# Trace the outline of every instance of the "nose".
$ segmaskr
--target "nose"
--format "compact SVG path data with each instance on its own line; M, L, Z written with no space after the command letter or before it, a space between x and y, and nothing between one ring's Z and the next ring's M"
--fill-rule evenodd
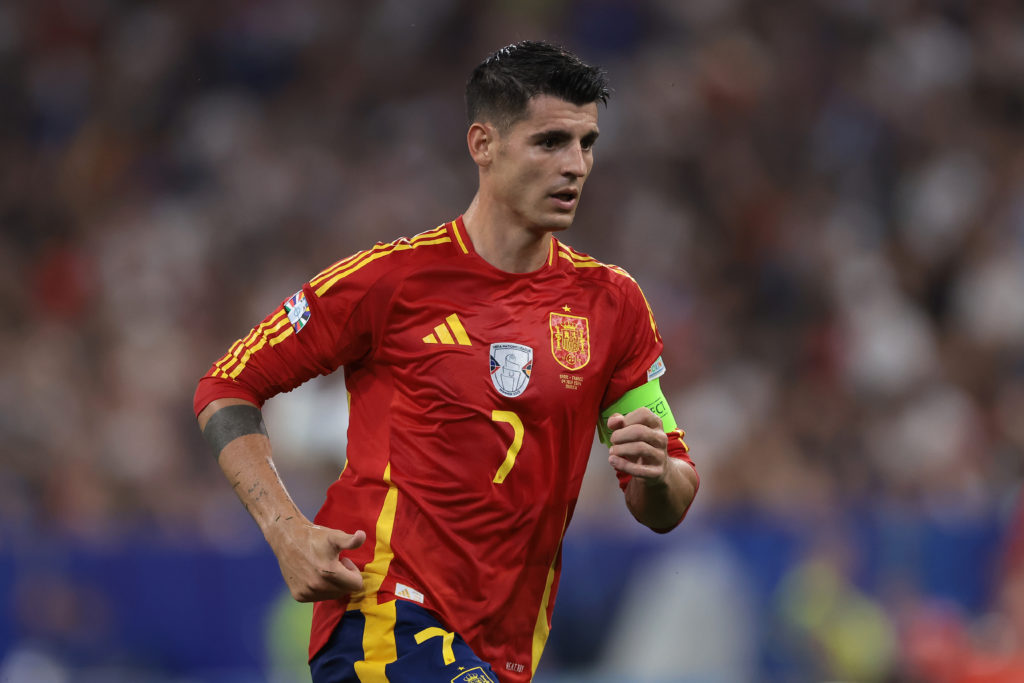
M587 154L584 150L581 144L577 143L572 145L567 146L563 161L563 175L570 177L583 177L587 175L588 171Z

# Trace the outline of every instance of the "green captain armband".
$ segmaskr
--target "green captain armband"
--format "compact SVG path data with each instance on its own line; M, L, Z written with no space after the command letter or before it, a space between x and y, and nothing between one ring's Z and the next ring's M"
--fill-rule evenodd
M666 434L678 428L669 406L660 386L660 380L656 378L627 392L611 406L601 413L598 425L600 440L610 446L610 431L607 427L607 421L610 416L617 413L624 415L640 407L647 407L662 420Z

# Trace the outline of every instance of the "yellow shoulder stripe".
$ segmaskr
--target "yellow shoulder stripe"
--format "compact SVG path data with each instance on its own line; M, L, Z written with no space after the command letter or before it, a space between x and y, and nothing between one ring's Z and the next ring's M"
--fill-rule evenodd
M640 292L648 311L650 324L656 338L660 338L657 328L652 309L645 295L634 278L626 271L618 266L606 264L602 263L591 257L583 255L564 244L559 243L559 256L569 261L575 268L603 267L615 273L628 278L636 284Z
M220 369L221 376L228 379L235 379L244 369L249 359L266 345L275 346L294 333L294 329L286 318L269 328L266 323L260 326L258 335L251 334L243 346L236 350L234 358ZM238 352L244 348L245 352L239 356Z
M280 309L267 320L252 330L249 335L237 341L225 356L216 363L213 376L227 379L236 377L240 370L229 375L228 371L238 363L243 362L251 355L248 351L257 338L278 331L287 321L284 308ZM247 351L243 354L243 350Z
M294 334L294 329L287 319L285 310L282 307L245 337L236 341L225 355L215 363L211 375L225 379L234 379L242 372L251 356L266 346L273 347ZM417 248L421 246L452 242L447 233L447 223L418 235L410 239L402 239L386 244L379 244L370 250L360 252L338 262L322 272L309 282L317 287L316 294L320 296L339 280L377 259L397 251Z
M574 267L580 268L589 267L601 267L606 265L593 259L587 260L574 258L573 256L564 251L559 250L559 257L566 259L572 263Z
M246 364L253 354L266 345L275 346L293 333L294 329L289 322L282 307L266 321L252 330L246 337L237 341L231 348L228 353L215 364L212 376L227 379L235 379L244 369Z
M605 267L617 272L621 270L616 266L605 264L590 256L583 254L560 242L557 243L559 257L566 259L576 267Z
M656 339L660 339L660 335L658 331L652 308L651 307L642 289L637 283L637 288L641 295L647 308L649 316L649 322ZM626 275L632 280L633 278L627 274Z
M393 242L376 244L372 249L358 252L337 262L330 266L313 278L310 282L311 286L316 287L339 271L349 266L368 255L377 252L390 249L394 245L404 240L397 240ZM447 224L443 224L431 230L419 234L413 237L409 242L414 243L421 239L436 237L446 232Z
M245 338L236 341L229 349L228 353L218 361L214 365L212 372L213 377L227 377L223 370L225 363L232 363L235 355L244 343L245 342Z
M441 226L433 230L423 233L409 240L404 239L389 243L377 245L374 249L361 253L355 258L339 264L317 278L311 283L315 288L316 296L321 296L331 288L335 283L378 259L396 252L419 248L423 246L451 243L451 239L446 233L446 226Z

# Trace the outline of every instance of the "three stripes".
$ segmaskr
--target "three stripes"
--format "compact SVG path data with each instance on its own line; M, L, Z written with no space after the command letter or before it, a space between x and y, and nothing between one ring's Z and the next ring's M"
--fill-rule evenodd
M429 334L423 338L423 342L429 344L437 344L471 346L471 342L466 331L457 315L453 313L446 318L444 322L436 326L433 333Z

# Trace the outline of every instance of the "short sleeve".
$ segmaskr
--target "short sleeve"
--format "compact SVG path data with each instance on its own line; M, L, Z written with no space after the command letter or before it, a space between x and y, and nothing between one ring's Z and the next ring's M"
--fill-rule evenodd
M323 271L286 299L244 337L236 341L222 357L215 362L200 380L194 396L194 409L197 414L212 401L219 398L241 398L260 405L273 395L291 390L313 377L331 373L340 366L354 362L371 353L383 319L380 312L384 307L374 300L378 296L388 297L379 286L381 268L358 268L360 253Z
M656 371L656 364L662 352L663 344L653 313L638 284L624 271L619 270L622 278L619 315L615 332L620 341L615 366L601 402L602 412L628 391L641 385L654 377L650 374Z

